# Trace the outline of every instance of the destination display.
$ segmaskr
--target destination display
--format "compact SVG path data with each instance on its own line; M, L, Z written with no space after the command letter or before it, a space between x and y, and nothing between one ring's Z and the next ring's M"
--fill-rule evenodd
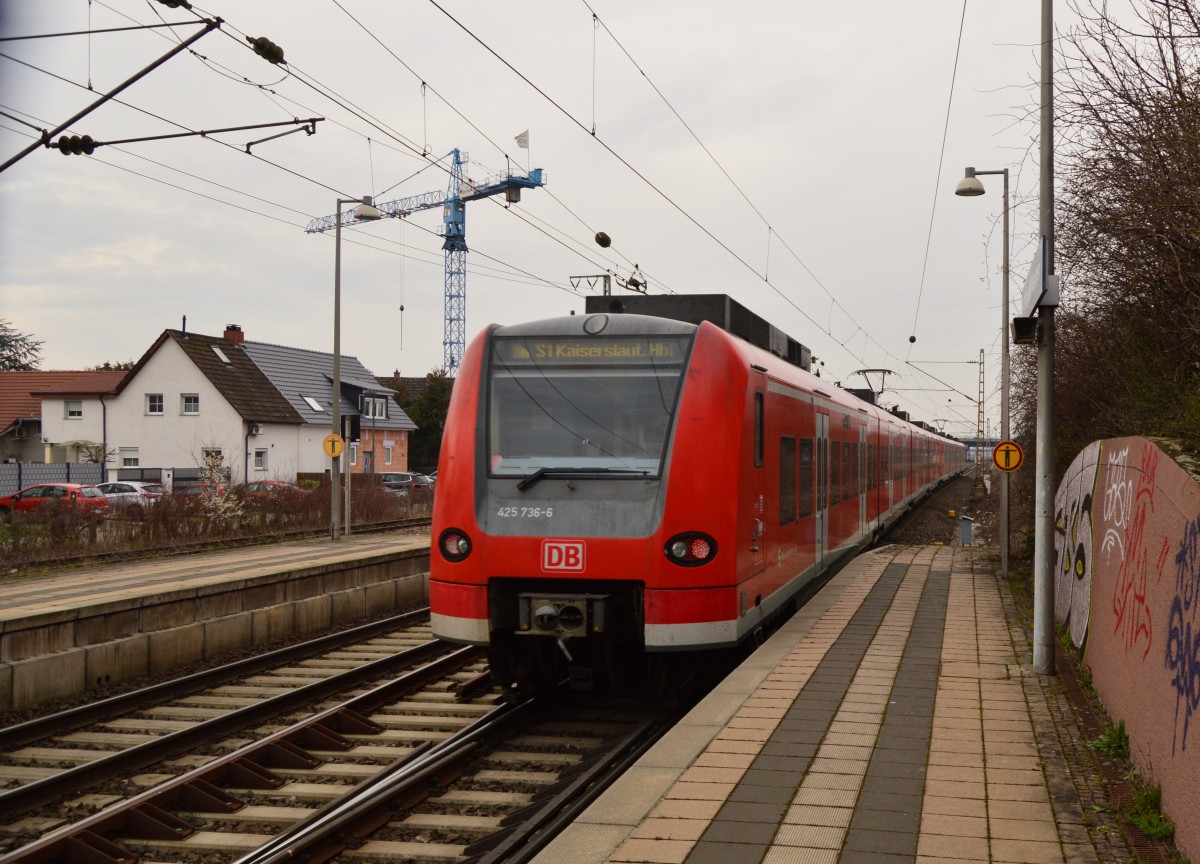
M508 366L573 363L578 362L598 362L610 364L681 363L684 359L688 340L677 338L619 338L615 339L570 337L566 338L498 339L494 343L495 357Z

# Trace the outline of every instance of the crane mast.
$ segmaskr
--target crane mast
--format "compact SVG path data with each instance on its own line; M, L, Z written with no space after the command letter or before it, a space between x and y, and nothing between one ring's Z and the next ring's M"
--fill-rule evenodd
M468 250L466 239L466 202L504 193L507 203L519 203L522 188L534 189L545 185L543 169L531 169L526 176L504 172L477 185L465 178L465 168L469 157L456 148L451 153L450 179L446 191L434 191L375 205L386 217L401 218L418 211L439 207L443 207L444 295L444 370L453 378L461 361L466 341L466 254ZM322 233L332 229L340 223L343 227L359 223L352 209L334 215L313 219L305 229L307 233Z

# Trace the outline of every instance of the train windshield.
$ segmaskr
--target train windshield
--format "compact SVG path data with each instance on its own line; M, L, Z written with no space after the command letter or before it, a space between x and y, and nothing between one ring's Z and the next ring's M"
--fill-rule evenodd
M493 341L487 434L491 476L531 477L557 474L659 476L692 336L642 336L638 337L543 337L497 338Z

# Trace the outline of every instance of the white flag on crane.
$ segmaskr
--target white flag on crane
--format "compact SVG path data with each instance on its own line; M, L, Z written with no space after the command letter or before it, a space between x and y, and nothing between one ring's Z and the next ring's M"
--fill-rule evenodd
M529 130L527 129L515 137L515 140L519 148L525 149L529 149Z

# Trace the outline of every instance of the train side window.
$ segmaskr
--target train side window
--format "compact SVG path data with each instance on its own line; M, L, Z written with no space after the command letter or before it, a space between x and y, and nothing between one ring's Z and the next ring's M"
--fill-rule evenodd
M764 438L763 421L764 407L762 391L756 391L754 405L754 461L755 467L762 467L763 463L763 444Z
M796 521L797 509L796 482L797 471L796 458L796 437L784 436L780 440L779 479L779 519L781 525Z
M830 506L838 504L841 499L842 445L841 441L832 441L830 457Z
M799 476L800 480L799 499L799 517L806 517L811 515L813 511L813 481L814 473L813 450L813 438L802 438L800 442L800 459Z

